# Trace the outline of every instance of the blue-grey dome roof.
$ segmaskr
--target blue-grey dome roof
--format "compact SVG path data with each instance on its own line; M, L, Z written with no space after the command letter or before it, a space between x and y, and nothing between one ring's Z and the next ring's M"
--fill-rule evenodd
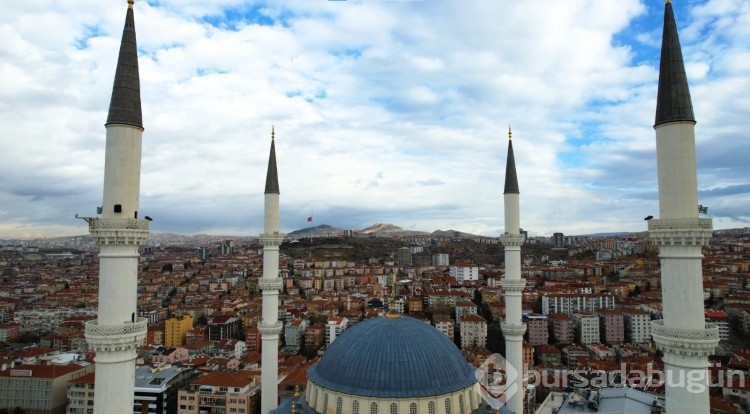
M457 391L476 383L475 370L465 359L456 346L448 337L430 325L410 317L392 318L379 317L360 322L348 329L330 345L321 360L308 370L308 378L317 385L332 391L361 396L385 398L399 398L422 397L445 394Z

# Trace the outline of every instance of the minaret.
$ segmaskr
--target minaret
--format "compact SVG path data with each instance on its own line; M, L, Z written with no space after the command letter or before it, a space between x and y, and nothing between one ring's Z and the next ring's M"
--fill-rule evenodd
M718 328L705 323L703 298L702 247L708 245L712 232L712 219L698 217L697 181L694 126L695 120L671 1L666 1L655 124L659 195L659 218L648 221L649 236L660 251L662 293L664 319L652 322L653 339L664 354L666 381L666 408L668 413L709 413L709 400L707 359L718 343Z
M275 135L272 127L270 153L269 157L264 196L264 231L260 236L260 241L263 247L263 275L259 282L263 297L262 304L262 320L259 325L262 340L261 413L266 414L277 407L278 401L278 361L279 335L283 325L278 320L278 300L279 292L282 287L282 281L279 275L279 247L284 237L279 231L279 199L280 195L277 171L275 148Z
M136 348L147 336L147 319L136 318L139 247L144 245L149 233L149 221L138 219L143 124L141 110L138 63L133 8L133 0L129 0L106 126L106 143L103 200L100 217L87 219L90 233L100 249L99 302L97 320L86 322L85 335L89 348L96 352L95 365L96 372L94 410L96 414L132 414Z
M510 411L517 414L523 413L524 392L523 381L523 353L522 342L526 327L522 320L522 292L526 283L521 277L521 247L525 237L521 234L520 223L519 191L512 142L512 133L509 126L504 195L504 210L505 232L500 238L504 247L505 275L502 286L505 291L505 318L501 326L506 343L506 362L519 372L514 384L506 384L506 394L509 398L506 404Z

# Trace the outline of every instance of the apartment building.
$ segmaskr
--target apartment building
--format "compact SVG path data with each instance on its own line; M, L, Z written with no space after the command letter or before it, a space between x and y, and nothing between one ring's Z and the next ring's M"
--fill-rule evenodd
M284 335L287 351L291 353L296 354L300 352L304 344L304 338L305 330L307 327L307 321L300 319L294 319L285 325L284 331L285 329Z
M464 315L460 328L461 348L469 348L476 347L483 348L486 346L487 334L487 323L485 319L478 315Z
M549 319L553 341L559 344L570 344L574 342L575 338L575 326L571 317L566 314L557 314L553 313L548 315L548 319Z
M93 372L95 365L79 361L65 365L46 365L24 364L5 371L0 371L0 409L12 410L17 407L26 412L44 414L53 414L64 413L68 402L67 391L71 381Z
M551 313L560 313L567 314L577 312L595 312L600 309L615 309L615 296L610 294L559 294L544 294L542 297L542 312L545 316Z
M442 317L440 318L436 318L435 322L435 326L438 330L444 334L452 341L454 340L455 325L453 319L448 317Z
M461 323L461 317L465 315L477 315L477 305L470 301L466 301L461 301L457 302L455 308L456 318L455 322L459 327Z
M649 313L645 311L636 309L623 310L623 314L625 330L625 337L628 342L635 343L643 343L651 341L651 318Z
M588 313L574 313L570 315L572 316L575 326L576 340L579 344L586 345L592 344L600 342L600 324L599 319L596 315Z
M466 281L475 281L479 280L479 267L472 265L453 265L449 267L449 275L455 278L455 280L459 283Z
M330 345L337 337L341 335L348 326L349 320L345 317L339 317L333 316L328 318L328 319L325 331L325 341L326 345Z
M609 309L601 309L596 312L600 321L600 330L602 338L602 342L612 345L621 343L625 341L625 330L624 317L621 311Z
M527 324L526 339L532 346L545 345L549 343L549 320L547 316L527 313L523 315L523 321Z
M205 376L195 379L184 389L178 391L178 405L177 414L225 413L248 414L253 413L260 402L260 382L247 371L232 372L228 371L213 371Z
M186 333L192 329L193 329L193 319L189 314L185 314L165 320L164 339L164 345L168 347L174 347L174 348L182 346L186 344Z

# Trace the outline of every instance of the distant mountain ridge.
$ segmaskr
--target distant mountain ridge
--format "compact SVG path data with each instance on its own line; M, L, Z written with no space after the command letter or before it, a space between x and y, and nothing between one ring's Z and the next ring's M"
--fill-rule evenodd
M486 237L458 231L454 230L438 230L431 232L411 230L407 230L389 223L376 223L363 229L343 229L324 224L315 227L311 227L297 230L287 233L287 236L294 237L315 237L336 236L345 235L347 230L351 230L355 234L366 235L378 237L385 237L424 236L452 237L459 236L463 238L472 237Z

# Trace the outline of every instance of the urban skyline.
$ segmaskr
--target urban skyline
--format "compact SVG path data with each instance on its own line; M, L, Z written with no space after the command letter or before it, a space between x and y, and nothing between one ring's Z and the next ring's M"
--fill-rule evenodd
M261 232L262 188L256 184L265 172L265 157L271 126L275 124L278 150L286 154L279 167L283 190L279 224L282 232L307 226L306 218L344 228L362 228L376 222L394 223L410 230L453 229L490 236L503 233L501 189L508 124L512 124L520 180L524 228L533 234L581 234L620 231L646 231L645 215L658 216L653 114L662 12L661 4L632 1L565 4L475 4L469 7L443 2L284 2L277 4L224 2L151 4L142 1L137 18L145 128L141 210L154 218L151 231L255 236ZM0 171L6 179L0 186L0 234L5 238L85 234L85 225L73 215L94 216L100 195L103 152L101 132L114 66L121 16L121 1L102 3L12 5L0 21L4 29L1 63L5 70L0 129L16 139L0 142ZM699 202L708 207L716 229L747 227L748 170L742 98L750 88L741 58L748 50L746 30L750 12L738 2L705 1L675 4L691 90L696 105ZM51 30L38 31L38 18Z

